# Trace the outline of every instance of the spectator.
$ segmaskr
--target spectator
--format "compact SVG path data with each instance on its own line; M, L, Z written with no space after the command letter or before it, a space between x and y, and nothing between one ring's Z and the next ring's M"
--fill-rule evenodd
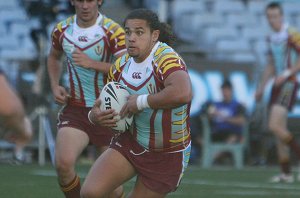
M245 110L244 106L235 100L233 96L233 90L231 82L228 80L226 78L221 86L221 88L223 99L219 102L212 102L208 105L207 112L209 118L211 122L212 134L212 142L225 142L230 144L237 143L243 141L242 130L243 132L243 126L246 121ZM223 156L222 154L218 156Z

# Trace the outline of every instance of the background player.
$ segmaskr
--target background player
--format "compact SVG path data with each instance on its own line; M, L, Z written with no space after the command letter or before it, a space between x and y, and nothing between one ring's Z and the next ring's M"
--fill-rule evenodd
M15 143L14 158L17 162L24 162L23 150L26 145L30 142L33 134L30 120L26 117L25 112L23 105L21 101L15 92L9 84L2 70L0 68L0 88L1 92L0 99L0 117L1 125L4 126L4 130L8 132L4 135L4 139Z
M128 197L165 197L168 193L176 190L187 166L190 154L190 148L189 110L192 96L192 89L186 65L180 56L170 47L165 43L170 43L173 37L169 27L159 22L157 15L150 10L138 9L131 12L126 18L124 23L126 36L126 45L128 53L117 60L109 73L109 81L117 81L127 86L131 95L121 111L120 116L134 115L134 124L130 131L121 134L114 139L109 149L104 152L97 160L88 174L81 192L83 198L102 197L137 174L136 184ZM113 110L100 111L98 100L90 115L93 121L106 126L113 126L117 120L111 118L115 115Z
M256 99L260 100L267 82L271 77L275 76L274 86L272 92L269 117L269 129L273 132L277 139L277 145L279 161L281 169L281 174L272 178L271 182L293 182L294 178L291 172L289 150L290 147L297 155L300 159L300 148L293 136L287 128L288 111L292 109L295 99L298 85L296 79L296 75L300 68L300 61L299 57L300 49L300 34L283 21L283 11L280 4L272 2L266 8L266 13L268 21L273 31L268 38L269 50L269 63L265 70L261 84L256 93Z
M75 7L76 14L73 16L57 24L52 34L52 45L50 53L48 57L48 70L50 78L52 91L57 104L65 105L58 117L58 130L56 142L56 158L55 160L59 183L66 197L71 198L80 197L80 181L74 169L75 163L78 157L90 142L99 147L102 151L108 146L112 136L111 131L104 127L92 125L87 119L87 115L95 100L97 98L106 79L104 74L108 72L113 58L123 55L125 51L125 40L124 30L116 23L99 12L98 9L104 1L101 0L71 0L71 4ZM60 61L63 54L66 56L70 91L68 92L59 82L61 71ZM116 197L120 197L122 193L121 188L116 193Z

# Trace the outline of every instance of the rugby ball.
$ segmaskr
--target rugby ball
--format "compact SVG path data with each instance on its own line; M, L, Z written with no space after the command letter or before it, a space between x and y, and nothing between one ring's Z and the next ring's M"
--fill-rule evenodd
M124 105L127 101L127 98L130 94L124 85L121 84L117 82L108 82L103 88L101 92L99 97L101 101L100 109L101 111L105 110L114 109L119 114L121 110ZM126 117L122 119L120 119L116 124L117 126L111 128L119 132L125 132L130 126L133 120L133 116L129 117L131 118ZM118 114L116 117L118 120L120 117Z

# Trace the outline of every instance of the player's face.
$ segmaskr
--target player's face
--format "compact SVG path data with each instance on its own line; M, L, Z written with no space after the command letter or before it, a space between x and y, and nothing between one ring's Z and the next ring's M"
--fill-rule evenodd
M276 8L269 8L271 9L267 9L266 13L268 21L270 25L273 30L278 32L279 30L280 32L283 22L283 17L281 12L280 9Z
M151 52L152 49L158 39L159 34L159 30L155 30L151 32L150 28L146 21L141 19L128 19L125 23L126 45L128 54L133 57L136 62L141 62L145 60Z
M98 16L98 6L102 4L102 0L71 0L72 5L76 8L75 9L77 17L77 22L80 27L87 27L91 26L95 23Z

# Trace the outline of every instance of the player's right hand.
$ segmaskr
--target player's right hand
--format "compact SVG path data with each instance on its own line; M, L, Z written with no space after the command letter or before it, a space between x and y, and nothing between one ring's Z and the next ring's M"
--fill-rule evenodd
M60 105L65 105L68 101L68 100L70 97L69 93L68 93L64 87L60 86L56 86L53 90L53 92L54 98L56 103Z
M116 123L119 119L116 116L119 114L112 109L110 109L102 111L100 110L101 100L99 99L97 99L89 114L89 118L92 123L101 125L107 127L116 127Z

